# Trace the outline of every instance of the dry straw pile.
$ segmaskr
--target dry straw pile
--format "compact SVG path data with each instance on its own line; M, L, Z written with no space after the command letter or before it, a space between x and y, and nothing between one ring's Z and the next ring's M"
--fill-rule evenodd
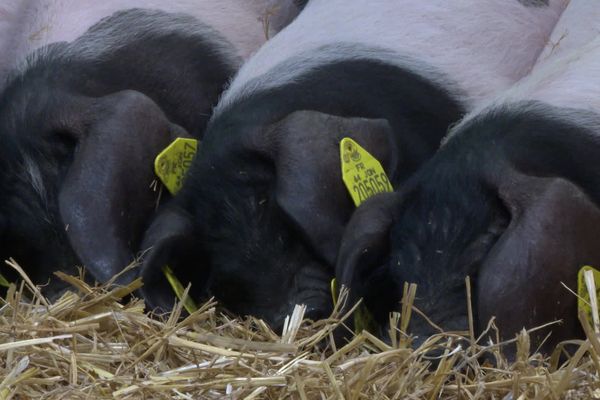
M261 321L254 319L233 319L219 312L214 302L209 302L191 315L182 318L182 306L178 306L167 316L154 316L144 313L143 301L135 299L122 300L140 286L139 280L124 288L90 287L77 277L58 275L74 288L51 305L23 274L23 282L10 288L0 311L0 399L162 399L243 399L261 398L322 399L457 399L600 398L599 369L600 341L586 323L587 340L571 342L579 349L559 364L560 347L550 359L530 351L528 332L524 331L513 340L518 348L516 362L509 363L502 354L502 344L489 342L489 333L493 338L495 328L492 320L485 340L474 338L472 332L445 333L433 336L414 351L411 347L411 338L403 333L409 319L415 287L408 287L405 293L403 313L392 316L392 345L387 345L365 331L344 346L336 349L331 343L332 331L341 323L336 312L330 319L316 322L303 321L303 307L297 306L280 337ZM434 360L429 355L432 349L442 350ZM484 353L493 363L481 361Z

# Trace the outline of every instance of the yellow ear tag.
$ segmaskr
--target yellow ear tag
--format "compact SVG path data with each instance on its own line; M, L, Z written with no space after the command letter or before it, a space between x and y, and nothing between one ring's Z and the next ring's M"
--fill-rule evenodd
M181 188L183 183L183 179L197 151L198 142L196 139L182 138L177 138L156 157L154 165L156 174L160 179L171 194L176 194Z
M346 137L341 140L340 145L340 153L342 176L344 182L352 198L354 203L357 207L370 197L379 193L392 192L393 188L380 162L351 138ZM354 314L354 330L357 334L364 330L375 333L377 328L376 322L366 307L363 302L356 310ZM335 279L331 283L331 289L334 300L334 306L337 299L337 293Z
M2 275L0 273L0 286L8 288L10 286L10 282Z
M377 334L377 324L374 318L365 305L361 303L354 313L354 332L357 334L361 333L364 330L369 332L373 334Z
M333 301L334 308L335 307L337 306L338 292L337 287L337 283L335 278L333 278L330 283L330 289Z
M386 174L379 161L353 140L347 137L340 142L340 153L342 173L343 180L354 202L357 207L370 197L376 194L386 192L392 192L393 188Z
M190 315L198 309L198 308L194 301L189 295L183 301L183 294L185 290L181 282L177 279L172 270L169 266L164 266L162 270L176 295L179 300L183 302L183 306Z
M588 321L592 327L600 327L600 321L597 320L598 316L598 300L600 297L600 271L597 270L590 266L583 266L578 273L578 284L577 293L579 297L578 300L578 311L583 311L585 314ZM588 289L588 283L586 283L586 275L590 274L590 272L586 273L586 271L591 271L591 275L588 279L592 280L589 284L593 283L595 287L595 293L591 293L594 298L590 299L590 293ZM595 309L595 313L591 311Z

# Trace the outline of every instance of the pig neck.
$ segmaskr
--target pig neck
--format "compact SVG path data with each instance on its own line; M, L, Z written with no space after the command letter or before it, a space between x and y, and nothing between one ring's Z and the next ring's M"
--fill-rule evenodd
M426 79L422 74L377 57L377 49L367 49L359 44L338 44L322 47L305 54L300 54L276 66L266 73L245 83L233 82L231 87L224 95L216 109L207 129L205 145L218 153L225 142L233 143L262 126L266 126L280 120L295 111L310 110L345 117L382 118L388 120L395 132L395 147L403 152L403 169L407 175L435 153L449 125L459 120L464 113L464 107L454 96L450 88L439 83L442 79L434 80ZM326 57L332 59L311 67L312 60ZM361 57L348 58L345 54L357 54Z

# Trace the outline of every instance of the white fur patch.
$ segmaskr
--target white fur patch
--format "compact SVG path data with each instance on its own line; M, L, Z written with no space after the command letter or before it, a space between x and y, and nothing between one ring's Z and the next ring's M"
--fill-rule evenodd
M546 48L535 65L531 73L512 87L474 109L448 136L451 136L460 130L462 125L482 114L496 112L496 110L510 108L511 104L526 101L538 101L565 109L564 117L582 118L582 113L569 113L567 109L578 109L600 113L600 7L598 3L586 0L572 1L559 20ZM575 123L586 125L592 124L596 128L596 121L586 121L574 120ZM519 108L518 104L511 107Z
M103 18L111 15L117 11L132 8L156 9L168 12L189 14L215 29L238 49L239 55L246 58L265 42L268 35L273 36L275 27L283 24L293 17L292 0L127 0L38 0L32 1L4 0L0 8L0 38L10 37L10 42L0 43L0 49L4 49L0 63L0 73L17 65L32 51L53 42L72 41L83 34L87 29ZM270 11L278 22L273 24L269 33L265 32L264 18ZM274 7L274 2L282 4L278 7ZM286 14L280 18L279 12Z
M15 41L19 41L19 37L21 30L20 22L24 19L25 12L27 8L28 2L17 0L3 0L0 4L0 88L11 67L12 68L17 57Z
M337 43L353 43L387 50L392 62L400 58L420 61L421 65L430 65L458 84L464 96L465 106L471 107L486 98L508 87L528 72L545 45L552 29L569 0L552 0L547 7L526 7L515 0L429 0L425 1L403 0L311 0L297 19L264 46L246 63L232 83L224 98L224 102L232 102L239 95L244 95L249 90L243 87L254 79L269 72L273 67L299 54L306 54L320 47ZM321 62L329 62L338 54L328 59L321 57ZM308 65L312 69L317 64L313 59Z
M572 0L561 16L551 35L547 44L536 63L537 66L554 56L559 56L581 47L595 39L600 33L600 3L594 0Z

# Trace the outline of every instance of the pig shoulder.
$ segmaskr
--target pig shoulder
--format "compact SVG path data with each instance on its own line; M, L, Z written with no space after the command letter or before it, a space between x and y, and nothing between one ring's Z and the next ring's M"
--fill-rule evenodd
M589 126L593 131L600 132L594 119L586 118L577 110L585 110L600 113L600 80L594 78L600 75L600 36L584 45L555 55L550 58L539 61L535 68L535 72L529 75L510 88L489 101L472 110L457 127L449 133L449 138L459 133L463 125L468 124L472 120L486 114L499 114L508 109L518 108L524 102L534 102L539 105L543 104L559 109L563 119L567 119L577 124Z

